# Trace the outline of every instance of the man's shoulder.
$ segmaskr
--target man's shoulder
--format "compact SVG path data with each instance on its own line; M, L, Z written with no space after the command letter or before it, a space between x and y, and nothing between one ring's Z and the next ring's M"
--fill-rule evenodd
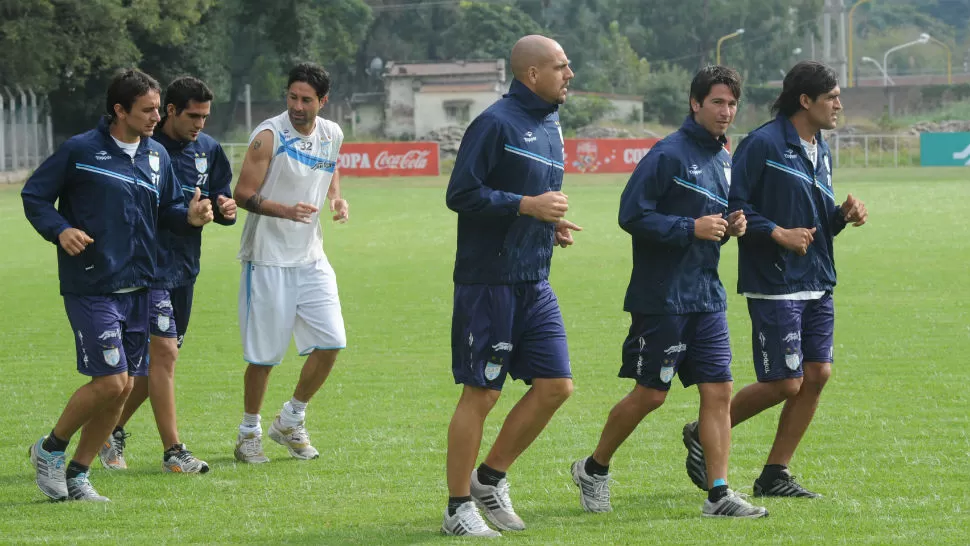
M200 132L195 143L195 144L199 149L208 153L214 150L221 148L221 144L212 136L204 132Z
M343 139L344 135L341 127L336 122L321 117L317 117L316 124L316 129L319 135L325 140Z

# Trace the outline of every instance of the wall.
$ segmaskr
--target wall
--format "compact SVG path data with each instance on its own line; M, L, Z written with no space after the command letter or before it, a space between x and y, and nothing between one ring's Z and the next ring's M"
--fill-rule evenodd
M384 135L393 138L399 138L416 135L415 122L414 94L412 78L385 78L385 96L386 98Z
M357 105L355 112L355 125L353 128L357 136L363 135L378 136L383 136L383 128L384 108L382 103L366 103ZM344 132L349 132L346 127Z
M467 124L460 124L447 119L444 104L450 101L470 101L468 123L502 96L502 92L488 91L479 92L419 92L414 95L415 99L414 117L415 123L415 136L419 138L425 136L430 132L441 127Z
M630 99L609 98L614 107L614 111L606 117L611 119L623 122L628 122L632 120L640 120L643 108L642 100Z

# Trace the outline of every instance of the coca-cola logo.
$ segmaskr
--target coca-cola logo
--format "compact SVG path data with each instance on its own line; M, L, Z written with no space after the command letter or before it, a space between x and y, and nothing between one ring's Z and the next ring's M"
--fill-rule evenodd
M402 154L392 154L385 150L379 153L374 163L374 168L380 170L390 169L411 170L423 169L427 167L430 151L410 150Z

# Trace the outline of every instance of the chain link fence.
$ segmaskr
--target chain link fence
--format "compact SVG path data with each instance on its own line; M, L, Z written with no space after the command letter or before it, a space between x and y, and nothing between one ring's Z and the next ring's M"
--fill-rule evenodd
M53 153L53 135L49 104L46 97L35 93L32 89L19 86L0 85L0 181L18 181L23 179L47 157Z
M920 136L916 134L851 134L832 133L823 135L832 153L833 164L834 168L847 167L903 167L920 165ZM734 150L747 134L733 134L728 137Z

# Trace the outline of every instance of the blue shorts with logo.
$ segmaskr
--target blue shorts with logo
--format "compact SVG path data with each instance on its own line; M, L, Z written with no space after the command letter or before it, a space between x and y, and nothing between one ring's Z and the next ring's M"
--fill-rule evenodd
M455 285L452 329L452 367L455 383L501 390L507 375L530 384L535 378L572 378L564 324L556 297L547 280L535 283L521 283L510 285Z
M748 298L748 308L752 324L752 346L755 369L759 383L803 376L803 362L833 363L834 319L834 305L831 293L827 293L819 300L772 300Z
M676 373L685 387L700 383L720 383L732 381L730 366L732 358L726 312L671 315L647 315L631 312L631 326L622 350L622 364L619 377L635 379L639 385L662 391L669 391L673 377Z
M178 347L182 346L188 326L191 313L194 294L194 283L171 289L151 289L151 309L150 313L151 335L168 338L177 338Z
M126 372L132 375L140 375L143 367L147 373L146 353L149 336L149 292L145 289L128 293L91 296L64 295L65 309L75 337L77 356L77 369L81 374L92 377L113 375Z

